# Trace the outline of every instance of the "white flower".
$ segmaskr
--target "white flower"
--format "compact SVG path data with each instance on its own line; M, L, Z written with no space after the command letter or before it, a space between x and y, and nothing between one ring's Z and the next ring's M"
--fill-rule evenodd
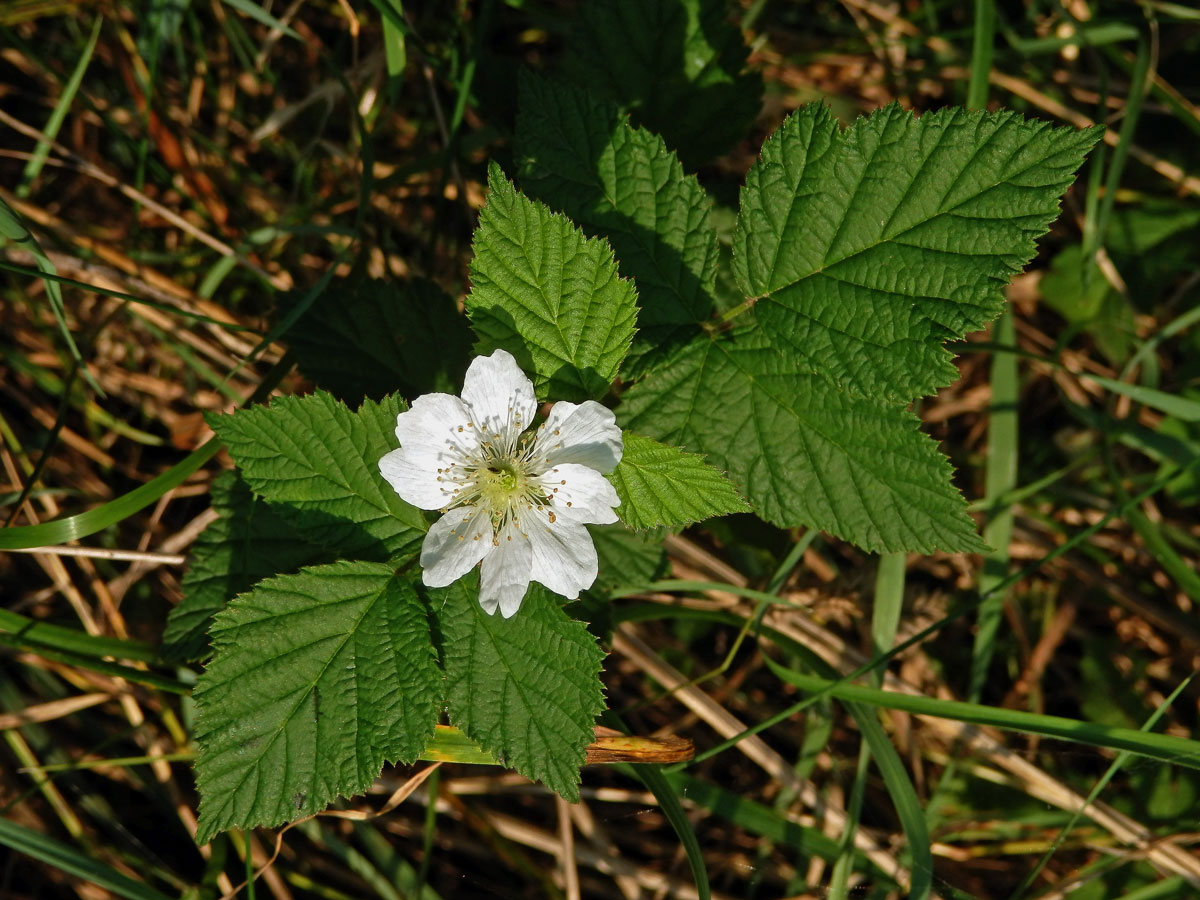
M401 446L380 459L380 471L403 500L423 509L441 509L444 514L427 533L421 553L424 583L431 587L448 586L482 561L479 600L485 612L513 616L532 580L571 600L595 581L598 559L585 523L605 524L617 521L618 495L604 476L619 463L624 447L613 413L595 401L556 403L537 432L527 433L538 407L531 382L508 352L497 350L491 356L475 358L467 371L461 398L439 392L421 396L397 418L396 434Z

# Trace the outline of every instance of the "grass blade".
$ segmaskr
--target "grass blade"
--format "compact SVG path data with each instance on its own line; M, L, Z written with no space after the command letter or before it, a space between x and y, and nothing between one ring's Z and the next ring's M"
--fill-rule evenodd
M914 856L929 856L928 830L914 792L897 757L894 766L889 756L895 757L895 752L886 734L879 725L874 711L856 705L846 704L858 724L864 741L860 746L855 778L847 808L847 825L841 841L841 852L832 872L829 893L831 900L844 900L848 891L848 882L855 856L853 839L860 819L870 759L875 756L900 817ZM902 609L905 579L906 553L895 553L881 556L877 570L871 628L873 655L882 655L893 645ZM917 885L915 872L911 895L915 898L924 898L930 885ZM877 687L882 683L883 669L874 669L869 677ZM914 801L918 812L915 820L910 815ZM932 871L930 859L925 871Z
M101 29L103 18L98 16L93 24L92 32L43 130L44 137L37 144L24 169L21 181L16 190L17 195L25 199L29 194L32 183L40 173L48 156L51 142L57 137L91 60Z
M658 800L660 808L673 828L683 847L691 869L699 900L710 900L710 890L706 868L698 840L677 796L675 787L669 782L661 767L657 765L632 765L621 763L614 766L625 775L639 780ZM607 710L601 714L601 722L628 734L628 730L615 712Z
M29 644L97 658L109 657L147 662L152 662L158 659L157 651L151 645L140 642L112 637L94 636L72 629L34 620L8 610L0 609L0 632L6 632Z
M1032 886L1038 876L1072 830L1084 812L1097 798L1114 776L1132 757L1131 753L1123 750L1116 758L1097 782L1080 807L1076 809L1068 821L1059 832L1054 841L1020 885L1010 896L1010 900L1019 900ZM1181 682L1177 687L1152 713L1139 730L1143 732L1149 732L1161 718L1191 681L1195 678L1194 673Z
M1200 741L1171 735L1160 734L1029 712L882 690L864 686L831 681L795 672L764 656L769 667L781 678L806 691L825 693L842 700L954 720L968 724L985 725L1007 730L1040 735L1113 750L1122 750L1161 761L1200 769Z
M97 885L127 900L171 900L166 895L130 878L110 867L85 857L73 848L52 838L4 819L0 819L0 844L75 876Z
M975 0L974 7L973 40L971 58L971 67L966 106L972 109L986 109L989 81L994 48L994 35L996 14L994 0Z
M992 511L982 533L984 540L993 550L985 555L979 585L980 593L987 597L980 606L971 663L968 699L973 702L979 700L995 649L995 641L1007 592L994 590L1008 573L1009 555L1014 519L1012 506L994 507L998 499L1016 490L1018 463L1018 394L1017 355L1001 353L992 357L991 384L992 396L988 427L985 499ZM1015 325L1011 311L1006 311L995 325L996 342L1016 345Z
M645 787L652 792L658 801L661 809L682 843L694 879L699 900L710 900L710 890L707 873L699 843L672 785L667 779L660 766L654 765L638 765L618 764L618 768L626 774L642 782Z
M36 240L5 200L0 196L0 241L11 240L23 249L32 254L39 272L45 275L57 275L57 269ZM68 325L60 285L51 278L43 278L46 294L57 324L70 353L88 384L101 396L105 394L84 361Z
M292 38L303 42L304 38L297 32L283 23L250 0L222 0L225 4L268 27Z
M0 550L29 549L49 545L66 543L93 534L119 522L158 500L167 491L181 484L217 453L222 445L220 441L213 438L162 474L116 499L81 514L34 525L20 526L0 529Z

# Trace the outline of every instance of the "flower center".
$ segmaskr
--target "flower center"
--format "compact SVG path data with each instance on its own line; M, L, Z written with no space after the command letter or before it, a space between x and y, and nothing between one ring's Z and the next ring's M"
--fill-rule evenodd
M480 494L485 504L493 510L503 510L528 492L527 476L509 460L492 459L478 469L475 476Z
M493 456L476 461L475 466L469 466L467 476L470 487L459 496L455 505L470 503L480 505L489 512L494 527L498 530L509 518L517 522L530 507L539 506L547 501L543 492L536 484L533 475L523 459L503 456Z

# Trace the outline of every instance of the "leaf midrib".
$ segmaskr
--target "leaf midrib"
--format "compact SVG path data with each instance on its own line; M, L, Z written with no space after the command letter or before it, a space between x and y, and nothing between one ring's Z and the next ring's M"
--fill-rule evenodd
M893 235L883 237L876 241L836 258L824 258L821 264L789 281L779 284L769 284L771 279L778 267L779 256L783 242L781 238L777 240L770 271L764 279L768 285L763 293L754 296L755 300L794 286L817 274L825 272L828 268L861 255L875 248L897 240L906 234L942 216L951 214L961 206L1002 184L1011 183L1012 179L1026 173L1046 161L1043 156L1036 161L1018 171L1006 174L1005 178L996 182L947 208L940 208L933 214L913 223L901 231ZM825 152L836 152L840 145L845 139L846 132L840 131L835 136L834 142ZM793 188L793 199L789 206L787 220L789 224L796 206L795 197L796 192ZM853 204L858 185L843 211L843 222ZM964 165L959 177L964 173L985 143L975 149L972 158ZM1032 142L1030 138L1010 154L1011 159ZM889 216L889 223L908 193L907 190ZM841 221L829 243L831 247L842 226ZM782 162L773 162L767 165L778 166L786 173L786 168ZM1000 127L987 139L990 140L998 134L1004 126ZM946 196L952 191L955 185L953 184L946 190ZM796 183L797 187L803 179L803 174ZM1004 125L1008 125L1014 120L1008 119ZM1061 152L1061 148L1056 147L1054 152ZM735 254L739 245L735 242ZM999 254L982 254L996 256ZM752 299L747 295L744 299Z
M251 773L257 770L264 755L271 749L293 719L297 712L347 644L356 634L367 614L382 597L395 578L394 573L389 573L373 599L366 602L362 612L355 620L353 627L347 631L341 642L330 656L313 681L304 689L299 699L267 742L263 750L254 756L252 764L247 765L235 788L227 793L220 809L221 814L227 810ZM356 711L355 720L355 741L356 747L360 722ZM354 602L354 599L362 599L369 594L359 598L353 598L343 602ZM254 804L250 806L257 809L257 790ZM346 573L350 577L362 577ZM358 683L357 673L354 681Z

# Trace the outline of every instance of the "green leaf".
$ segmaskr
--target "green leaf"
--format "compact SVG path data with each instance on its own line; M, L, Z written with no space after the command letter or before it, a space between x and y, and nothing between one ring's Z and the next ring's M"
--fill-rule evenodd
M277 397L270 406L255 406L227 415L207 418L254 491L276 506L302 538L345 554L381 560L415 555L428 527L422 513L400 499L379 473L378 460L397 445L393 434L397 415L407 407L397 396L389 397L378 403L367 399L356 413L323 391L305 397Z
M616 512L623 523L637 530L661 526L680 527L714 516L737 512L749 512L750 508L720 471L705 464L701 457L625 431L622 460L609 477L622 501Z
M330 561L328 551L301 538L289 523L286 515L275 510L260 498L255 497L246 483L233 469L220 474L211 486L212 508L220 516L204 530L191 548L188 571L182 579L183 599L170 613L163 638L163 655L173 661L201 659L208 654L208 629L214 615L222 609L230 598L249 589L261 579L316 563Z
M511 352L526 371L532 371L539 396L576 401L605 395L630 345L636 314L636 296L632 283L619 277L611 249L603 240L588 239L566 218L521 195L493 163L489 173L489 194L473 239L475 255L470 267L472 289L466 300L467 311L481 340L481 354L500 347Z
M797 372L794 362L773 348L761 329L750 329L711 340L697 340L625 394L617 415L623 426L701 452L726 472L763 518L785 528L801 525L817 528L873 551L977 551L984 549L959 491L950 484L951 467L932 440L920 432L918 417L905 409L847 395L819 376Z
M766 143L742 190L740 218L734 244L734 269L745 296L756 300L760 323L805 372L817 374L856 396L908 401L950 383L958 374L943 343L985 326L1003 309L1003 286L1033 257L1036 239L1059 213L1059 200L1102 129L1058 128L1008 112L988 113L949 109L916 117L893 104L859 120L843 133L829 108L812 103L793 114Z
M410 582L391 567L375 563L344 561L270 579L235 599L215 619L211 633L215 653L194 694L198 706L196 775L201 801L197 841L204 844L222 829L275 825L322 810L336 797L361 793L373 782L385 762L414 762L430 739L441 703L441 684L433 652L425 606Z
M451 297L430 281L415 279L404 284L370 280L356 286L334 282L321 293L295 325L288 330L286 338L302 372L322 388L346 402L359 403L365 395L375 400L397 391L409 398L431 392L457 393L470 360L473 334ZM300 291L286 296L282 305L284 312L304 295Z
M1200 211L1194 204L1181 199L1171 198L1141 197L1136 204L1114 209L1105 238L1105 244L1110 253L1135 256L1144 254L1176 235L1192 232L1200 223Z
M450 719L486 751L525 776L539 780L571 801L578 799L579 771L588 744L594 739L593 723L604 705L599 673L604 654L584 625L567 617L555 595L535 583L528 591L519 611L511 619L485 614L479 604L473 575L448 588L432 592L431 604L441 636L441 654L446 676L446 697Z
M761 108L763 86L760 74L743 72L749 54L740 30L728 21L730 5L722 0L595 0L581 7L578 26L565 51L566 70L575 82L614 100L631 111L637 123L661 135L691 169L731 149L735 143L745 137Z
M1071 327L1083 327L1092 337L1100 351L1119 369L1132 350L1136 337L1137 327L1133 308L1123 296L1111 287L1095 262L1085 260L1082 245L1076 244L1067 247L1055 255L1048 270L1044 270L1037 287L1045 304L1063 317Z
M694 176L685 176L680 162L657 135L631 125L613 104L566 83L522 73L516 135L522 187L528 194L569 217L589 234L609 239L623 275L636 280L639 300L638 329L627 364L660 358L673 345L684 343L699 332L698 324L710 318L718 255L716 234L710 223L711 201Z

